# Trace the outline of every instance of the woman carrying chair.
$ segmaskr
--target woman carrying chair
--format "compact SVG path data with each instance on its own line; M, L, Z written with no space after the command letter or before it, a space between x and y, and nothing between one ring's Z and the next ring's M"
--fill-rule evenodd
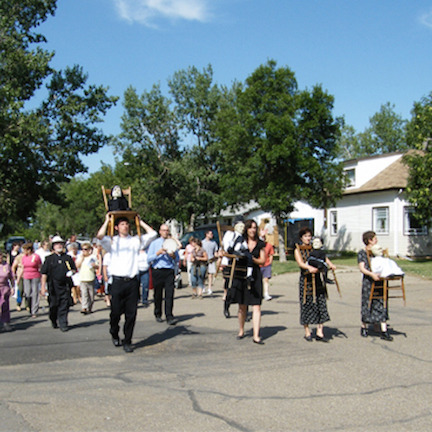
M367 324L380 324L381 330L381 339L388 341L392 341L393 337L389 335L387 328L388 313L385 307L383 299L373 299L369 307L370 294L373 281L376 283L380 281L380 275L372 272L370 266L368 258L368 252L378 242L375 232L371 231L368 231L363 234L363 242L365 245L364 249L360 250L358 254L358 262L361 273L363 273L362 288L361 315L362 322L361 327L361 337L368 337L368 333Z
M323 323L329 321L330 319L327 309L326 300L326 292L322 284L321 278L318 269L308 264L297 247L294 252L295 259L301 270L299 283L300 303L300 324L304 325L305 334L304 339L311 343L312 337L309 324L317 324L316 341L324 342L328 342L323 333ZM311 229L307 227L303 227L298 234L302 244L307 246L311 245L312 235ZM326 262L329 268L335 270L336 266L326 257ZM315 279L315 295L312 294L313 279ZM310 295L304 295L305 286Z

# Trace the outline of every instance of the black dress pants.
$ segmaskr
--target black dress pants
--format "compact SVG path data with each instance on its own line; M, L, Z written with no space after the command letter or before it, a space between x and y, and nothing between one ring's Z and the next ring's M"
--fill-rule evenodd
M118 339L119 337L119 324L122 313L125 315L124 334L124 344L131 344L132 336L136 319L139 296L139 281L137 277L131 279L127 278L115 277L114 275L112 284L110 288L111 302L110 325L110 333L113 338Z
M48 301L50 306L49 313L49 317L53 325L62 328L68 328L68 314L69 308L71 304L71 288L64 286L55 286L50 288L51 291L49 295Z
M154 292L154 306L155 304L154 313L155 317L161 317L162 313L162 307L163 293L165 289L165 315L167 320L173 319L173 309L174 287L174 269L153 269L152 273Z

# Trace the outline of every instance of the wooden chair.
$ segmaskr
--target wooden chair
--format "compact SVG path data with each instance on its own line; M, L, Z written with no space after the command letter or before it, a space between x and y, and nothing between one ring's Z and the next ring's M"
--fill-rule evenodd
M307 278L305 277L303 295L303 304L307 303L306 302L306 296L312 294L313 298L313 303L316 303L316 285L315 274L307 271L302 270L305 276L310 274L312 275L312 286L308 288ZM312 250L312 245L302 245L296 244L296 249L300 252L303 262L307 263L309 257ZM336 275L333 269L331 269L338 292L340 297L342 297L339 285L337 280ZM327 289L326 291L326 297L329 299Z
M111 189L107 189L102 185L101 187L105 206L107 213L109 216L109 221L107 233L110 237L114 236L114 228L115 220L120 217L125 217L130 220L134 220L136 225L137 235L139 236L141 235L140 226L140 222L137 211L127 210L123 210L109 211L108 200L107 196L111 195ZM126 198L127 196L129 208L132 208L131 187L126 189L122 189L123 194Z
M380 278L380 280L376 282L377 281L372 280L371 291L369 298L369 309L371 306L372 300L377 299L383 299L385 312L388 308L388 298L403 298L404 302L404 306L406 306L406 302L404 280L404 275L398 275L396 276L392 276ZM369 265L369 268L372 269L371 262L372 254L370 251L366 251ZM389 290L400 290L402 294L398 295L389 295ZM399 284L397 285L390 286L390 281L399 281ZM388 258L389 257L388 250L389 249L385 249L383 255ZM382 295L379 289L381 288L381 282L382 284ZM379 286L377 286L377 282L379 282Z
M223 240L221 228L219 221L216 222L217 227L220 245L220 251L222 251L224 257L226 257L231 260L231 263L225 266L226 268L230 269L230 273L228 287L230 288L232 287L232 283L234 276L235 271L244 273L244 277L246 280L247 271L247 267L243 267L237 266L237 262L238 256L236 255L230 254L224 251ZM221 260L219 260L217 265L215 279L219 271L220 265ZM228 230L233 231L232 227L225 226L225 228L228 232Z

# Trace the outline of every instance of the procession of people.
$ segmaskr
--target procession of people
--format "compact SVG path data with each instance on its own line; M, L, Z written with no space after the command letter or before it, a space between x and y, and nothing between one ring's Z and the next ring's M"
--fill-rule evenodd
M14 294L17 312L22 311L22 302L33 319L38 316L41 299L47 298L49 306L49 319L53 328L65 332L69 330L68 312L77 302L81 303L81 314L92 314L96 295L105 295L106 306L110 309L109 332L114 347L122 347L126 353L134 352L133 335L140 298L145 308L151 303L149 288L153 288L154 316L157 322L175 326L177 321L174 315L175 281L179 265L178 240L172 239L168 224L161 223L159 233L137 215L136 223L145 233L132 236L130 218L123 216L111 219L109 211L93 242L84 241L78 248L76 238L65 240L57 234L49 241L42 241L38 250L34 252L33 244L13 245L9 254L2 254L2 271L0 275L0 312L3 331L12 331L9 300ZM224 292L224 316L230 318L229 307L237 303L238 330L237 340L245 339L245 323L250 320L248 313L251 307L252 341L258 345L266 344L260 337L262 300L271 300L269 293L269 282L274 251L273 246L265 241L265 231L260 231L256 221L239 216L234 221L232 230L227 230L219 240L220 244L213 240L213 231L207 230L204 241L191 236L185 258L191 289L191 299L202 299L205 293L211 298L217 273L222 273ZM313 232L308 226L300 229L297 248L293 253L300 270L299 287L300 325L304 327L304 339L309 342L313 341L311 325L316 325L315 341L329 342L323 325L330 320L327 305L326 283L331 283L326 270L335 270L336 266L328 259L320 241L313 242ZM376 234L370 231L363 234L364 247L358 254L359 269L363 276L361 295L361 337L368 337L368 324L380 325L382 340L393 341L387 329L388 311L383 299L375 299L369 305L372 281L379 283L381 274L373 272L367 254L377 242ZM115 235L108 235L109 225L113 222ZM309 251L309 260L301 252L301 248ZM119 327L123 315L125 325ZM318 244L319 250L312 250Z

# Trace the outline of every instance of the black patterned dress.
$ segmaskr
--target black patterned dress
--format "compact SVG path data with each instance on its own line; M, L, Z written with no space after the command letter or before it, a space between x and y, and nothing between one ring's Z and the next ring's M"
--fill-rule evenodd
M361 312L361 319L363 323L374 324L384 322L388 319L388 313L384 307L384 303L382 299L376 299L372 300L371 307L369 307L369 298L373 279L370 277L363 274L362 287ZM358 252L358 263L362 262L365 264L365 268L369 271L371 271L368 259L366 250L363 249Z
M310 274L304 275L302 269L300 272L299 288L300 306L300 325L318 324L322 324L325 322L330 321L326 303L326 292L322 284L320 273L315 273L316 293L316 303L313 302L313 295L306 295L306 303L303 304L303 295L305 279L306 277L308 288L312 288L312 275Z

